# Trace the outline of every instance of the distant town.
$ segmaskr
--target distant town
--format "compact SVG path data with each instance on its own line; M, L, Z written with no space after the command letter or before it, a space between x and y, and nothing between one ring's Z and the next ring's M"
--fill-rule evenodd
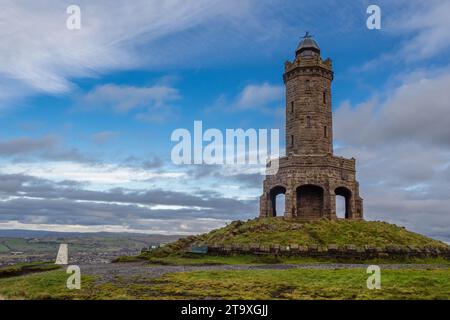
M59 245L66 242L69 246L69 262L77 264L95 264L108 263L120 256L130 256L138 254L142 251L150 250L162 246L167 243L178 239L181 236L150 235L140 234L92 233L94 234L79 233L59 233L36 231L11 230L5 231L0 231L0 266L5 266L20 263L25 263L41 261L53 261L56 257Z

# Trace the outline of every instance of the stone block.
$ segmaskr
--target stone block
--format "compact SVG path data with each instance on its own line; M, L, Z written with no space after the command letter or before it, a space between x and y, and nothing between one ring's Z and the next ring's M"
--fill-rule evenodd
M328 251L337 251L339 250L339 246L334 244L330 244L329 246L328 244Z

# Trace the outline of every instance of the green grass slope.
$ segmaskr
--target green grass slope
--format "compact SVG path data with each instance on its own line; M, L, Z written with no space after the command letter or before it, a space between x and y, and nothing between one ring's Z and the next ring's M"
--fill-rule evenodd
M48 262L44 262L40 263L25 263L2 267L0 269L0 279L18 276L33 273L37 273L44 272L61 268L61 266Z
M166 274L158 278L145 277L129 278L116 277L112 282L99 281L95 276L83 275L81 290L70 290L66 288L67 275L64 269L4 279L0 279L0 299L43 299L66 300L90 299L95 300L127 299L138 300L191 300L217 299L224 300L271 300L275 299L290 300L306 299L345 300L361 299L378 300L388 299L401 300L427 299L434 300L438 299L445 300L450 299L450 269L436 269L431 267L427 269L402 269L382 271L382 290L368 290L366 286L368 275L365 268L355 269L322 269L257 270L213 271L186 272Z
M238 244L245 245L257 244L262 245L288 245L292 244L305 245L347 245L383 247L394 246L414 246L420 248L428 247L443 248L448 246L444 243L416 233L411 232L401 227L383 222L336 220L324 220L307 222L279 218L275 219L257 219L246 222L236 221L223 228L215 230L207 234L185 238L168 245L164 251L182 251L193 245L234 245Z

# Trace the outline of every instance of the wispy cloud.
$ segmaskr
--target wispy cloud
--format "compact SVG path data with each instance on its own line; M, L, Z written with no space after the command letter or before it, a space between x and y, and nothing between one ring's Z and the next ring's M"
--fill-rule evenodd
M450 11L450 2L445 0L432 0L424 2L414 1L407 6L412 10L403 11L400 17L395 17L395 21L391 20L388 25L394 33L401 34L412 34L412 36L405 40L400 50L400 55L406 57L407 61L412 61L430 58L442 54L442 52L450 48L450 19L447 18Z
M95 144L102 145L110 141L116 137L120 135L120 132L112 131L104 131L93 134L91 137L92 140Z
M13 220L5 222L0 222L0 230L26 230L45 231L68 232L94 233L97 232L132 233L154 234L169 235L188 235L204 233L216 228L222 227L227 223L232 221L224 219L210 219L206 218L192 219L186 219L174 219L170 220L158 219L140 219L136 221L136 225L132 226L124 225L90 225L68 224L34 223L24 223L19 221Z
M175 114L175 109L172 103L181 99L181 97L177 89L171 87L158 85L150 87L123 86L112 84L107 84L96 87L78 100L79 109L85 111L100 109L110 110L116 113L133 113L137 119L149 122L163 122L167 119Z
M224 95L220 96L213 105L213 106L206 109L207 112L213 112L217 111L226 112L241 112L256 111L266 113L273 113L275 108L280 106L284 98L284 87L280 85L270 84L266 82L261 84L250 84L244 87L236 97L230 99Z
M279 85L271 85L268 83L264 83L261 85L250 85L246 86L240 94L235 104L237 110L244 111L251 109L256 109L263 108L275 102L279 102L283 99L284 95L284 87Z
M368 61L356 69L363 71L374 70L379 66L393 61L402 66L417 64L432 58L448 55L450 47L450 20L447 18L450 11L450 3L446 0L437 0L423 1L417 0L415 1L402 1L398 3L386 2L381 5L383 14L383 22L385 26L382 31L387 36L395 37L396 43L394 49L383 53L374 59Z
M138 190L122 188L115 188L103 190L90 190L77 183L71 184L66 181L62 184L49 180L21 174L0 174L0 214L2 218L0 228L14 225L29 229L55 230L88 231L120 231L141 230L146 232L169 233L192 233L208 231L210 227L219 227L234 216L241 216L255 209L256 201L244 201L226 198L215 192L200 192L194 195L187 192L178 192L160 189Z
M242 22L251 21L253 0L228 1L210 0L176 0L156 1L138 0L134 1L116 0L112 6L110 2L81 0L76 3L81 7L82 29L73 31L66 28L67 8L73 2L44 0L30 1L9 1L5 0L0 13L0 83L7 83L10 87L9 93L44 92L54 94L67 92L73 87L72 78L94 76L100 73L112 70L121 70L144 65L153 67L170 62L182 63L183 58L199 48L186 44L187 34L178 41L178 46L183 46L183 53L175 54L175 50L165 50L173 45L167 39L202 26L205 32L210 32L208 26L235 28L239 26L238 20ZM216 34L209 42L220 43L220 34ZM8 98L3 93L0 98ZM198 30L196 36L200 36Z
M34 161L37 159L41 159L57 161L89 162L93 161L90 157L81 153L78 149L74 148L68 149L62 143L61 139L54 135L50 135L38 138L24 137L16 138L9 140L0 141L0 156L7 158L11 158L22 161Z
M449 203L450 185L450 143L449 100L450 74L444 73L428 79L427 75L410 77L411 81L404 83L393 90L391 94L384 101L370 100L354 107L347 102L336 110L335 137L339 146L335 152L348 157L355 157L358 162L358 174L361 184L361 193L365 200L365 209L368 218L385 220L405 226L416 231L437 237L448 241L450 235L447 228L441 227L450 225Z
M55 181L64 181L66 180L79 182L90 183L98 187L107 185L112 186L116 186L136 182L143 182L157 178L173 179L182 177L184 175L182 172L170 171L160 172L150 171L144 168L128 166L123 166L115 164L106 164L102 163L92 164L88 164L68 161L62 162L55 162L49 161L47 162L23 163L4 164L0 172L10 174L21 174L26 173L32 175L33 177Z

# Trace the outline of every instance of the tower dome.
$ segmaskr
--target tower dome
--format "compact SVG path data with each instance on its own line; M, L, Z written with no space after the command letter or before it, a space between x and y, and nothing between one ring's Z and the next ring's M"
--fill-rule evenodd
M299 45L296 51L296 55L308 56L313 55L315 54L320 55L320 49L318 45L314 39L312 37L309 32L306 32L306 34L303 39L301 43Z

